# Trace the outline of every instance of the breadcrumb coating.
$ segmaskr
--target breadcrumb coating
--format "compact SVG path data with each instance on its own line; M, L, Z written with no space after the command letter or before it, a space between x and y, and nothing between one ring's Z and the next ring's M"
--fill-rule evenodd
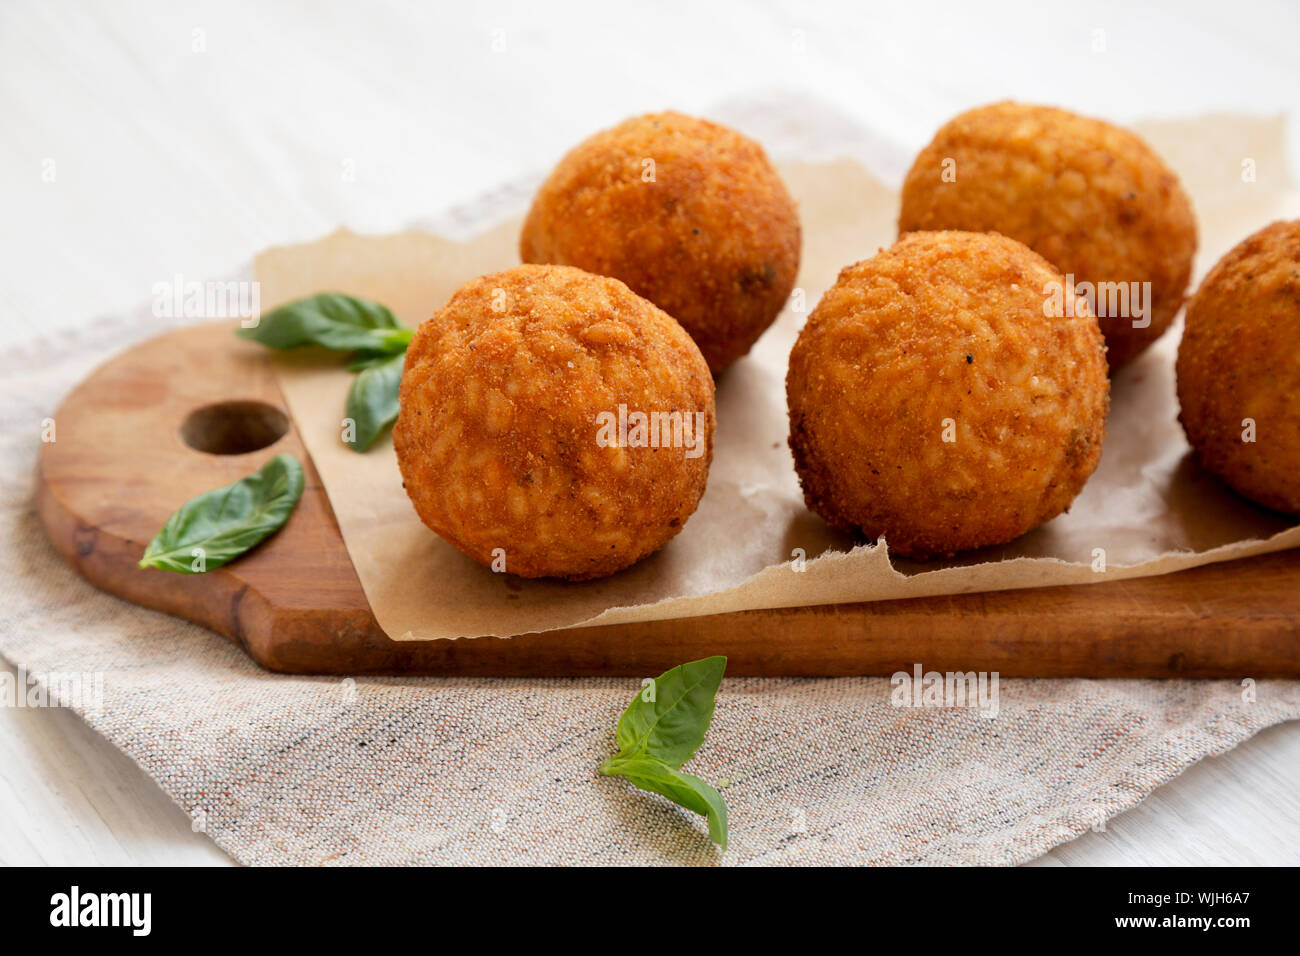
M470 281L416 331L405 361L394 441L405 488L423 523L476 561L516 575L581 580L612 574L657 550L680 531L703 495L712 454L715 417L713 380L699 350L675 320L618 281L567 267L527 265ZM679 429L651 448L615 431L612 443L600 424L620 408L677 417Z
M787 379L791 448L808 507L837 528L886 539L891 552L925 558L1006 542L1066 511L1099 461L1109 400L1105 346L1096 320L1079 297L1046 316L1049 287L1068 295L1063 276L1025 245L994 233L916 232L871 259L846 267L810 316L792 351Z
M1176 175L1140 137L1114 125L1053 108L1004 102L965 112L944 125L917 157L903 185L899 232L922 230L995 231L1025 243L1079 283L1123 284L1114 295L1149 282L1149 314L1142 318L1132 304L1116 306L1113 295L1096 296L1096 311L1107 342L1110 367L1118 368L1135 358L1168 328L1182 305L1197 244L1197 228L1192 206Z
M1277 511L1300 514L1300 346L1300 222L1275 222L1250 236L1227 253L1206 276L1188 306L1176 367L1181 424L1201 463L1244 496Z
M566 264L619 279L677 319L697 343L715 374L743 356L779 314L793 287L799 264L802 237L796 206L760 145L725 126L671 112L636 117L591 137L565 156L540 188L521 231L520 251L523 262Z

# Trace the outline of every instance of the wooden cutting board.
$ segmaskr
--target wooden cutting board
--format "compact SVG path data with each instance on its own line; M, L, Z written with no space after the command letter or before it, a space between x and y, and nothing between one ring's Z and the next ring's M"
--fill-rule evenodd
M227 321L168 333L111 358L70 394L55 415L55 441L43 445L36 500L45 529L58 552L92 584L128 600L197 622L233 640L268 670L303 674L592 675L652 676L686 660L719 653L729 656L728 675L888 675L900 670L997 671L1004 676L1300 677L1300 552L1292 551L1153 577L1100 584L848 605L762 610L658 622L561 630L515 637L396 642L384 635L369 608L318 475L286 410L265 348L236 339ZM279 451L297 456L306 469L306 489L295 513L279 533L233 564L198 576L136 568L145 546L180 502L252 472Z

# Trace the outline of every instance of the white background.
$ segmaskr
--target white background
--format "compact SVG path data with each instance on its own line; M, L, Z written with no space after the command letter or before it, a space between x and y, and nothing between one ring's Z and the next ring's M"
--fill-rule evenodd
M141 304L159 281L225 276L267 245L318 237L341 224L368 231L392 230L523 176L543 173L562 152L590 133L635 113L668 107L703 114L732 99L810 93L843 115L891 138L907 157L946 119L966 107L1007 97L1049 103L1116 120L1194 115L1217 109L1300 116L1300 4L1230 2L1169 5L925 2L819 4L730 2L665 4L189 2L72 3L3 1L0 11L0 347ZM65 713L0 710L0 863L219 862L224 859L135 767ZM1300 724L1269 730L1225 757L1208 760L1099 833L1056 850L1044 862L1297 862L1300 828ZM1300 135L1292 124L1292 157L1300 156Z

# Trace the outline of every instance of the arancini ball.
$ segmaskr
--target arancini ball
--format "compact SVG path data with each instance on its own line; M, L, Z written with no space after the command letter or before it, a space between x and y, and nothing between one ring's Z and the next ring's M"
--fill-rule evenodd
M478 562L515 575L583 580L615 573L657 550L680 531L703 495L712 456L715 415L713 380L700 351L676 321L618 281L569 267L526 265L470 281L416 331L405 361L394 442L405 489L425 525Z
M890 550L909 557L929 558L1008 541L1066 511L1099 461L1109 400L1105 346L1096 320L1051 264L1017 241L992 233L913 232L873 258L845 268L811 314L792 351L787 379L791 448L808 507L836 528L886 540ZM1060 292L1055 304L1043 291L1054 283Z
M1189 303L1176 368L1181 424L1201 463L1244 496L1279 512L1300 514L1300 222L1275 222L1248 237L1227 253L1208 274Z
M694 339L715 375L745 354L781 311L794 285L800 259L801 231L795 203L760 145L727 127L671 112L635 117L587 139L562 159L539 190L522 229L520 249L523 262L566 264L619 279L677 319Z
M995 231L1027 244L1073 280L1099 317L1112 370L1128 363L1166 331L1182 305L1197 244L1197 228L1192 206L1175 173L1138 135L1116 126L1054 108L1004 102L965 112L944 125L917 157L903 185L899 232L923 230Z

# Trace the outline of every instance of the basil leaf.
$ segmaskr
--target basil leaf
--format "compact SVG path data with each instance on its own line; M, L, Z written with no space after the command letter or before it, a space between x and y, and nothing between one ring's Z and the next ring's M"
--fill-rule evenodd
M652 757L645 756L621 757L609 759L600 769L601 773L624 776L639 788L663 795L673 802L707 818L710 839L725 850L727 846L728 830L726 805L718 791L702 779L679 771Z
M653 681L653 695L644 687L629 705L617 724L616 737L621 751L598 768L602 774L623 776L639 788L660 794L708 819L710 838L725 850L727 843L727 810L721 795L708 782L678 770L699 748L711 723L716 696L726 665L726 657L716 656L676 666Z
M681 665L666 672L654 681L654 701L647 701L645 689L635 697L618 722L616 737L622 753L629 756L643 754L657 758L673 768L678 768L693 755L703 741L712 719L716 694L726 666L726 657L716 656Z
M291 455L281 454L273 458L257 472L233 483L198 496L183 504L169 519L147 547L139 565L184 573L200 573L223 566L248 551L283 526L299 500L304 487L304 475L300 463Z
M273 348L286 349L310 345L355 353L349 361L348 370L359 373L349 391L345 405L345 417L352 422L352 435L344 440L357 452L365 452L396 419L398 412L398 394L404 354L415 332L400 323L389 309L374 301L335 293L322 293L285 304L261 319L256 327L236 329L239 336Z
M412 330L402 325L386 306L369 300L336 293L322 293L285 304L260 319L256 327L235 329L237 335L278 350L313 345L341 351L364 351L390 353L404 350L411 340Z
M354 432L349 447L358 452L365 452L374 442L397 418L399 409L398 398L405 353L401 352L378 363L366 366L355 378L348 394L345 406L345 416L352 420Z

